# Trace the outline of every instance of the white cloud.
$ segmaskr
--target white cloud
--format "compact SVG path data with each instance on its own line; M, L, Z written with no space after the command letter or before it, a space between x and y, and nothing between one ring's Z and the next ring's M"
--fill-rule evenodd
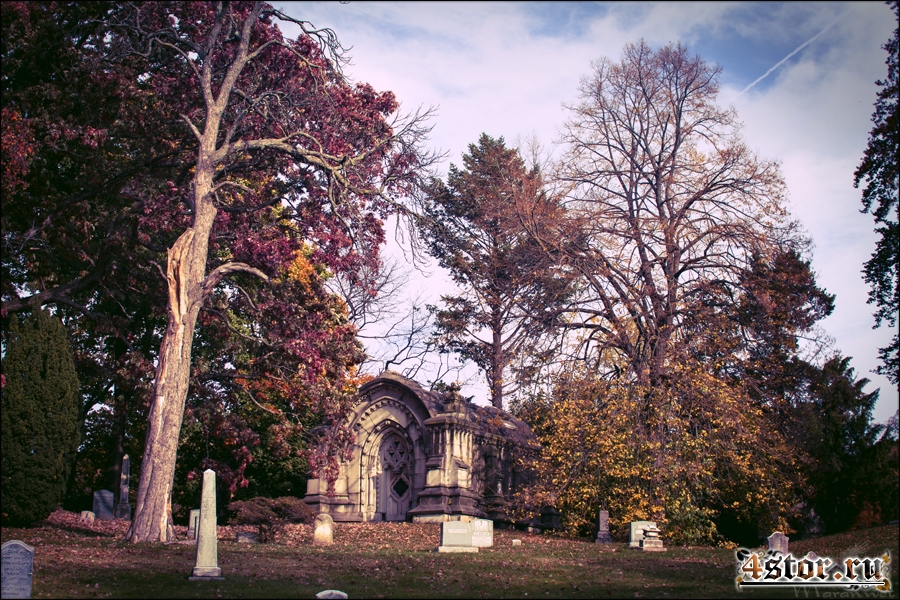
M381 90L393 90L407 111L422 105L439 105L432 137L433 145L450 152L450 160L459 164L461 154L482 132L512 140L533 133L548 146L566 117L561 103L576 101L579 79L589 74L591 61L604 56L617 60L625 44L644 38L654 46L680 40L692 50L702 46L704 59L725 65L721 101L735 104L745 125L745 138L764 157L782 160L795 216L801 219L816 243L814 265L820 284L837 295L837 310L823 325L845 355L853 356L858 375L870 377L883 391L874 418L883 422L897 410L897 390L884 379L867 372L877 364L877 348L886 344L891 332L871 330L872 307L865 303L868 290L859 273L875 244L871 216L859 214L860 192L852 187L853 172L866 145L878 78L885 77L885 52L881 48L895 25L890 9L880 2L825 3L614 3L601 5L497 3L352 3L345 5L330 3L291 4L286 8L291 14L334 29L343 43L353 46L350 75ZM841 16L835 25L739 98L738 92L793 50Z

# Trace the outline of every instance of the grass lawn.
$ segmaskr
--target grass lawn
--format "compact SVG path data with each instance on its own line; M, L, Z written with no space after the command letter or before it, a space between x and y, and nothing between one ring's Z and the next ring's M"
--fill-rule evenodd
M841 592L791 589L737 592L734 583L736 568L733 550L705 548L671 548L665 553L648 553L627 549L624 544L596 545L585 539L510 531L494 531L494 546L473 554L440 554L433 551L439 542L439 524L335 524L335 544L327 547L311 546L312 527L303 525L290 526L274 545L238 544L233 541L236 528L219 527L218 558L225 581L193 582L188 580L195 560L193 543L127 545L122 539L126 522L100 522L90 527L79 523L75 515L58 510L43 526L27 529L2 529L2 542L17 538L35 547L33 598L310 598L324 589L340 589L353 598L678 598L868 597L864 594L840 596ZM792 543L791 550L796 557L811 550L837 560L847 554L879 556L889 549L893 562L900 554L897 526L888 526ZM891 595L882 597L897 597L897 562L893 563ZM523 545L513 548L511 540L520 539Z

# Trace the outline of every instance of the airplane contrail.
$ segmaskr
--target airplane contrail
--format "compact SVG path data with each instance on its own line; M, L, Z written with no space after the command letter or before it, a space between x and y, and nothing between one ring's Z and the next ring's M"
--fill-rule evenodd
M817 34L802 44L769 69L761 76L744 88L737 96L739 97L765 78L804 48L810 44L836 24L841 17L838 17Z

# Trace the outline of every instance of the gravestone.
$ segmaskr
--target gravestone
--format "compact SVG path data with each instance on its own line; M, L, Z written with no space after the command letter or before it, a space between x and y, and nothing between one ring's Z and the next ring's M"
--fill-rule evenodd
M196 537L199 524L200 514L200 509L191 509L189 515L188 528L187 535L189 539L195 539Z
M0 548L0 598L31 598L32 588L34 548L18 540L11 540L2 544Z
M255 544L259 543L259 533L250 531L237 531L235 535L236 536L235 541L238 543L246 543Z
M119 496L119 501L115 508L115 519L122 519L131 520L131 508L129 500L130 488L130 458L126 453L122 460L122 466L120 475Z
M634 548L641 548L641 542L644 537L644 530L649 527L656 528L656 522L646 521L636 521L630 523L630 528L629 547Z
M93 525L95 518L95 514L91 511L82 511L80 517L82 522L88 525Z
M94 491L93 504L93 511L97 520L114 520L115 516L113 511L114 497L112 492L107 490Z
M595 543L600 544L605 544L614 542L610 534L609 523L609 513L605 510L600 510L598 516L598 530Z
M660 535L661 531L655 526L648 526L643 529L643 533L644 537L641 541L641 549L644 551L649 551L664 552L668 550L664 547Z
M320 600L348 600L348 595L344 592L337 590L325 590L316 594L315 597Z
M313 543L320 545L329 545L333 544L333 520L331 516L327 514L318 514L314 521L314 528Z
M472 545L476 547L493 547L493 521L485 519L475 519L470 522L472 530Z
M447 521L442 523L440 546L437 548L438 552L446 553L463 552L478 552L480 548L473 546L473 531L471 522L455 521Z
M512 542L512 546L515 547L520 546L522 545L522 541L519 539L513 539Z
M217 528L216 505L216 491L215 472L208 468L203 475L203 482L199 525L197 535L196 565L189 580L222 580L221 571L217 564Z
M788 555L788 549L789 537L780 532L775 532L767 538L768 542L768 550L771 552L779 552L784 555Z

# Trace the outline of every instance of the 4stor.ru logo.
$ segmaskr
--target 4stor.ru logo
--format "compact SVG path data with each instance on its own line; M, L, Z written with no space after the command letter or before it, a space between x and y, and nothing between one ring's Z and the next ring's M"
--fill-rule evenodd
M739 591L755 588L778 587L799 587L832 588L857 591L869 590L886 593L890 591L890 552L886 551L881 557L848 557L841 561L835 561L830 558L818 556L811 552L800 558L778 552L753 552L744 548L740 548L735 551L737 565L736 586Z

